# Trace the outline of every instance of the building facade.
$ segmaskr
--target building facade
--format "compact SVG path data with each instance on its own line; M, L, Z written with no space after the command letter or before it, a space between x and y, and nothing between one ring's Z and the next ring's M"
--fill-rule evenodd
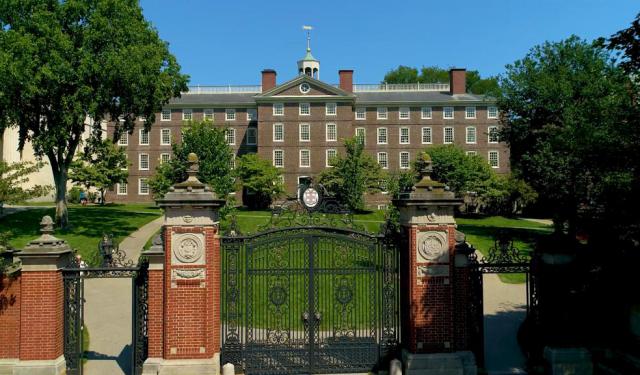
M181 96L170 101L156 117L156 121L149 132L144 131L142 120L132 134L124 134L118 143L126 149L131 163L128 182L117 185L110 195L112 201L151 201L151 193L146 181L151 177L159 164L171 158L171 143L181 141L181 128L190 120L209 120L228 129L227 139L235 154L256 153L281 169L287 193L294 196L297 185L305 179L316 176L325 168L330 168L331 157L343 152L343 139L356 136L364 141L366 151L377 160L383 169L391 172L409 169L417 154L433 145L455 144L470 154L480 155L499 173L509 172L508 148L498 140L498 111L492 98L466 93L466 69L450 69L450 83L426 84L381 84L365 85L353 83L354 70L339 70L339 84L329 84L320 80L320 65L308 48L305 57L298 62L298 76L278 85L276 71L263 69L261 86L195 86ZM389 199L382 194L369 199L370 204L382 204Z

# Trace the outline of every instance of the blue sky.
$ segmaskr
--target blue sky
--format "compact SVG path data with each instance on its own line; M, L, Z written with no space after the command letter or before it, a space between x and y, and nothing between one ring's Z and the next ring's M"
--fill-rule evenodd
M229 1L207 0L141 0L145 17L153 23L182 66L183 72L191 76L191 84L259 84L261 69L272 68L278 72L278 83L295 77L296 61L304 55L307 40L301 25L312 25L312 52L321 63L321 80L332 83L338 82L338 69L354 69L354 81L358 83L375 83L381 81L386 72L400 65L419 66L464 67L470 70L479 70L483 76L503 73L505 65L523 57L531 47L547 40L557 41L573 34L589 39L609 35L628 26L640 9L640 2L633 0L532 0L437 1L321 0L306 1L244 0Z

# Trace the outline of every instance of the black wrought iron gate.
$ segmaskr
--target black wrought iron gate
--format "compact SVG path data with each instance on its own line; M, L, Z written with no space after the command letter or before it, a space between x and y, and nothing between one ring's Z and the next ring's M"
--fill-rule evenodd
M297 374L363 372L376 369L396 347L399 340L399 297L398 252L392 241L382 235L372 235L349 229L305 226L271 230L251 236L227 236L222 238L223 269L222 302L222 363L229 362L244 368L246 374Z
M129 261L124 261L124 253L116 249L114 253L122 256L111 259L104 267L93 268L84 266L74 262L62 270L64 287L64 354L66 362L66 373L70 375L82 375L84 352L83 342L84 300L84 280L91 278L132 278L132 353L130 357L132 373L138 375L142 373L142 366L147 357L148 347L147 334L148 298L148 262L143 259L136 265Z

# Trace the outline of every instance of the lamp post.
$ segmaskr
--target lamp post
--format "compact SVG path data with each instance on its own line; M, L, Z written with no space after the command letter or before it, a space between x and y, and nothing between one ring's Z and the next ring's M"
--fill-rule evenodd
M114 248L113 241L112 237L106 234L104 234L101 240L98 245L100 254L102 259L102 267L110 267L112 264L113 252Z

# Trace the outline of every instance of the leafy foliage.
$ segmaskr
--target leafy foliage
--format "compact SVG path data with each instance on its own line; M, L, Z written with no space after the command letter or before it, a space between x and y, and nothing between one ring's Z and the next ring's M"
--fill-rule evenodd
M9 163L0 159L0 210L3 204L10 203L16 203L45 195L51 191L52 186L46 186L36 185L30 188L23 187L29 180L29 175L38 171L42 167L42 163L23 162Z
M270 161L261 158L256 154L246 154L239 158L234 172L238 180L238 186L243 189L243 203L252 209L261 209L266 208L270 205L272 201L280 196L285 192L283 184L280 178L280 172L278 168L274 167Z
M600 40L599 43L604 43L608 49L615 51L618 57L620 57L620 67L622 68L628 73L634 74L640 71L640 13L638 13L629 28L620 31L610 37L608 41Z
M380 185L384 178L381 168L377 162L368 154L364 152L364 144L355 138L345 140L344 144L345 148L345 155L338 155L331 162L334 167L323 170L319 176L319 182L330 192L334 194L338 200L352 210L360 210L364 209L364 192L372 193L380 191Z
M86 127L91 127L96 137L101 133L101 120L111 120L116 122L114 140L124 131L132 131L135 119L139 116L146 118L145 127L149 128L155 119L154 114L171 98L186 90L188 77L180 73L180 67L155 28L145 20L139 2L128 0L72 0L60 1L38 0L6 0L0 4L0 114L0 130L6 127L19 127L19 145L21 150L26 142L30 141L37 157L47 157L52 168L56 189L56 221L64 227L68 220L65 196L69 167L73 160Z
M400 65L399 67L388 72L385 76L383 82L392 84L409 83L442 83L449 82L449 71L436 66L428 67L422 67L419 72L417 68ZM497 79L495 77L481 78L479 71L466 71L466 87L467 91L476 94L488 94L495 95L499 88Z
M74 182L83 185L87 188L94 187L100 191L102 197L101 204L104 204L106 199L106 191L113 188L116 183L126 181L128 177L128 169L129 164L124 148L115 145L108 139L103 140L91 139L83 152L79 153L78 158L70 164L69 179Z

